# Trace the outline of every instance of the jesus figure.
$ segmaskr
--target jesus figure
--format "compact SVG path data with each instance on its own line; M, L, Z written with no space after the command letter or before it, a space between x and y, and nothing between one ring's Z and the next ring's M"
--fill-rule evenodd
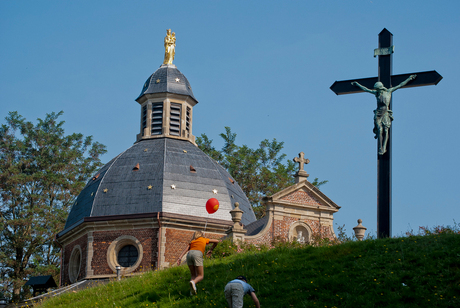
M417 75L412 75L397 86L388 89L384 87L380 81L376 82L373 90L369 89L354 81L351 84L360 88L364 91L375 95L377 100L377 108L374 112L374 127L373 131L375 134L375 138L378 139L378 154L382 155L386 152L387 146L389 129L391 125L391 122L393 119L392 111L388 108L391 101L391 94L396 90L406 85L410 81L415 79Z

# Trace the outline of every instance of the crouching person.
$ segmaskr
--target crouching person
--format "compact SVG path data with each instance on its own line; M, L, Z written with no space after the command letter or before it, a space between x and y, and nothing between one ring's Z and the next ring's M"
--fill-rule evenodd
M260 304L258 299L252 286L247 283L246 277L242 276L238 276L237 278L229 282L226 286L224 292L225 292L225 296L230 308L243 308L243 298L245 294L249 294L254 302L256 307L256 308L260 308Z

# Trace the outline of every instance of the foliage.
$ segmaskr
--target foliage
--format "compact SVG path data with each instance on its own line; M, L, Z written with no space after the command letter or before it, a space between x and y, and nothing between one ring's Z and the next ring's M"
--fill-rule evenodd
M26 295L20 291L27 277L39 275L54 275L56 280L59 271L59 249L53 241L55 234L63 229L69 209L75 198L84 186L86 180L101 164L99 157L106 152L104 145L92 141L92 136L84 138L82 134L65 135L62 121L57 121L62 112L47 114L45 120L39 119L36 125L27 121L16 112L10 112L0 130L0 267L2 279L0 283L0 287L8 293L13 292L13 300L18 300Z
M214 249L211 258L214 259L223 259L227 257L242 253L257 253L266 252L272 249L291 249L304 247L309 244L302 244L295 241L288 241L282 238L275 238L270 244L266 244L256 245L250 243L244 242L240 242L232 243L230 239L225 239L218 245ZM328 246L335 245L341 243L340 241L336 240L332 240L327 237L314 233L312 237L310 245L314 247Z
M431 229L428 227L420 226L417 234L412 230L406 232L406 236L415 236L428 235L449 234L460 234L460 225L454 221L454 225L453 226L447 225L449 226L435 226Z
M223 166L227 170L240 186L248 198L250 203L253 207L257 217L260 218L265 215L265 207L261 205L261 199L265 196L272 195L281 190L289 186L294 184L294 176L296 169L295 163L290 160L286 160L286 154L281 153L283 148L284 142L279 142L274 138L271 142L267 139L261 141L257 149L253 149L245 145L240 146L236 144L236 133L232 133L230 127L225 127L225 133L221 133L220 137L225 141L222 150L216 150L209 138L204 133L195 140L200 149ZM320 181L316 177L312 184L319 187L328 181Z
M337 240L342 243L345 242L350 241L353 239L348 236L347 236L346 232L345 225L340 226L336 224L337 226Z
M163 271L149 272L137 277L111 282L107 285L64 295L45 301L39 308L56 307L184 307L227 307L223 291L225 284L239 275L247 276L263 307L441 307L458 307L460 303L460 268L457 263L460 252L460 234L443 232L424 236L420 235L398 238L366 240L361 242L351 241L338 245L315 247L286 242L279 242L271 249L258 251L251 248L235 254L205 260L204 280L198 284L198 296L189 296L188 280L190 276L187 266L174 267ZM227 250L229 243L220 243L214 251L215 256ZM254 307L250 298L246 295L244 307Z
M242 253L249 253L247 252L256 253L265 252L276 247L272 244L266 245L261 245L257 246L249 243L244 242L232 243L230 239L225 239L214 248L212 255L210 258L215 259L223 259L227 257Z

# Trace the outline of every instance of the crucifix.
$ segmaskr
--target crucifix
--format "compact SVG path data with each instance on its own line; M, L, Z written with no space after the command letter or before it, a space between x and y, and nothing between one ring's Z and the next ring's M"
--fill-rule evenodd
M299 169L295 175L295 182L298 183L307 179L309 175L304 169L304 164L307 164L311 161L307 158L306 160L304 157L304 152L300 152L298 156L300 156L293 159L294 162L299 163Z
M377 108L374 112L374 132L378 140L377 171L377 234L378 238L391 237L391 122L393 119L391 104L391 93L397 89L402 88L425 86L438 84L443 77L435 71L418 72L410 74L392 75L392 56L394 49L392 42L393 35L387 29L383 29L379 35L379 48L374 50L374 57L378 56L378 77L367 78L337 81L330 87L332 91L338 95L367 92L375 95L377 99Z

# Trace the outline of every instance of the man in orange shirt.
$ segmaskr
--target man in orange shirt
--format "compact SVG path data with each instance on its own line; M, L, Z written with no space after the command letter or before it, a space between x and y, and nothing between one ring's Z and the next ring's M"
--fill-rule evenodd
M196 231L193 236L189 245L182 253L177 260L177 264L180 265L182 257L188 252L186 259L188 265L190 270L191 276L190 284L191 292L194 296L197 293L196 284L202 280L203 280L204 276L203 257L206 245L213 242L213 245L206 255L211 256L212 251L217 245L221 241L216 239L209 239L204 237L202 231Z

